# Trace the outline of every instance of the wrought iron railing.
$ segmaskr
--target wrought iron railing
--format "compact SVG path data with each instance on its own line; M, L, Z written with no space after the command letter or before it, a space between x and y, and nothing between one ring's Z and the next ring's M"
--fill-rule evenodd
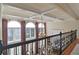
M22 51L22 45L23 47L23 44L26 49L26 51L24 51L26 55L61 55L66 48L76 39L76 30L72 31L63 33L60 32L59 34L49 36L41 38L29 40L30 41L20 42L16 43L5 46L3 46L0 42L0 54L3 55L5 51L7 51L7 55L12 55L10 54L16 55L23 54L21 53ZM38 48L35 48L36 44L37 41L38 43ZM38 51L36 54L36 49L38 49Z

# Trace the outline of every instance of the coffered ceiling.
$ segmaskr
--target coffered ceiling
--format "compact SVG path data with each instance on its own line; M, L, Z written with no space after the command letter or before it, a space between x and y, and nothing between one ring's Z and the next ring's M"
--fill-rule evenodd
M73 3L65 4L61 4L63 3L58 4L52 3L5 3L7 4L3 4L3 14L6 15L11 15L18 16L26 18L39 19L41 19L47 16L47 17L51 18L51 21L53 17L54 18L61 20L70 20L74 19L75 20L79 20L79 4L75 3L71 4Z

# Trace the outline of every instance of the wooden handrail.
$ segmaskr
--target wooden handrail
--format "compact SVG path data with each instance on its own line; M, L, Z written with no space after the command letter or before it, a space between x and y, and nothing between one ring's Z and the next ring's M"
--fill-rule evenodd
M38 40L34 39L23 42L14 43L7 46L4 46L0 48L3 50L15 47L20 46L26 44L27 44L38 41L43 40L45 40L47 38L54 37L59 35L61 34L55 34L57 35L53 35L41 38L38 38Z

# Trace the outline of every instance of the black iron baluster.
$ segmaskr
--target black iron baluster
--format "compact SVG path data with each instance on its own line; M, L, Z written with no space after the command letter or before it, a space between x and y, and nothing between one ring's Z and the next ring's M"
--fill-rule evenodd
M71 40L70 40L72 44L73 38L73 31L71 29Z
M75 30L73 33L73 40L75 40Z
M14 50L14 54L17 55L17 47L15 47Z
M26 53L27 55L29 50L28 47L28 43L27 45L27 49Z
M62 52L62 32L60 32L60 53L59 53L61 56Z
M77 30L75 30L75 40L77 37Z
M40 40L38 43L38 54L40 54L40 46L41 48L40 44Z
M32 55L33 53L33 42L32 44Z
M43 46L43 39L42 41L42 48Z
M40 56L41 52L41 46L43 45L40 45L41 41L39 41L38 46L39 44L38 49L38 53Z
M46 39L45 47L46 49L46 56L47 54L47 37Z
M17 54L17 48L19 47L16 47L16 56Z
M32 54L32 47L30 42L29 47L29 53Z
M31 45L30 44L32 43L29 43L28 46L28 55L30 55L31 51Z
M49 54L49 48L50 42L50 38L48 38L47 43L47 54Z

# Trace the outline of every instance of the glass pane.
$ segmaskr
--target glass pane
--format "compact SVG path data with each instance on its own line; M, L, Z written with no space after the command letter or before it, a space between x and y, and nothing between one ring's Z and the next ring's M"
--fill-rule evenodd
M43 28L39 28L39 33L45 32L43 30Z
M13 30L14 29L10 28L8 30L8 39L9 41L13 41Z
M44 32L42 27L41 30L42 34Z
M26 28L26 38L30 38L30 28Z
M40 34L41 30L40 27L38 31L39 31Z
M19 40L20 38L20 28L14 28L15 36L16 40Z
M31 37L34 37L34 28L31 28Z

